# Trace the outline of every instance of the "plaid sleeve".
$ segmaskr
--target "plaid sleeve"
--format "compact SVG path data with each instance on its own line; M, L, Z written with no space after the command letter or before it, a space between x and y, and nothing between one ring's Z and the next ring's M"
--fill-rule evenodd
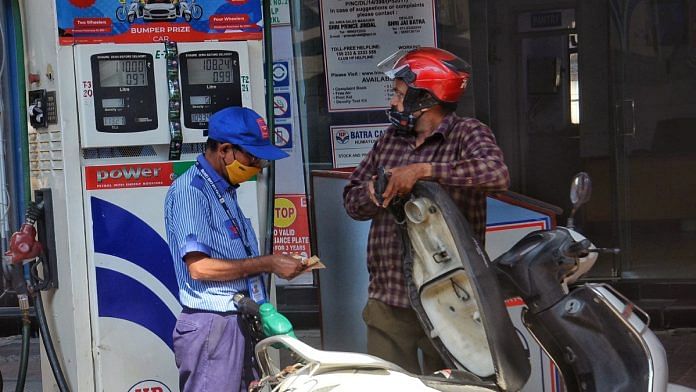
M510 180L507 166L504 162L502 152L496 143L493 133L487 126L474 119L469 119L459 122L452 133L452 137L459 138L460 150L459 155L461 159L453 162L432 163L432 176L443 185L465 187L473 187L489 191L502 191L508 188Z
M356 220L367 220L372 219L379 209L371 200L367 183L372 180L372 176L377 173L377 158L381 144L382 139L379 139L368 154L360 163L352 173L349 178L349 182L345 187L343 193L344 207L349 216Z

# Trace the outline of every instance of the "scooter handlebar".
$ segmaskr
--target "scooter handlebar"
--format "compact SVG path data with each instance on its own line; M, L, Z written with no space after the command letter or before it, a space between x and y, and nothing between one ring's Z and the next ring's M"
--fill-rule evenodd
M378 167L378 173L375 180L374 186L375 196L380 205L384 202L383 195L387 187L389 181L388 174L384 167Z
M588 254L592 244L588 239L584 239L572 243L562 252L565 256L573 258L583 257Z
M621 250L620 248L596 248L588 250L588 252L599 253L603 253L618 254L622 251Z

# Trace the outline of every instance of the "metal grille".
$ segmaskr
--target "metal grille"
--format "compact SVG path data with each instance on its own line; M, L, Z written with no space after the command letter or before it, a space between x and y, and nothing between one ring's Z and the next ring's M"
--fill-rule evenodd
M107 158L130 157L157 156L156 152L152 146L127 146L123 147L113 147L91 148L83 149L83 159L100 159Z
M182 155L185 154L194 154L203 153L205 148L205 143L191 143L189 144L184 144L182 147Z

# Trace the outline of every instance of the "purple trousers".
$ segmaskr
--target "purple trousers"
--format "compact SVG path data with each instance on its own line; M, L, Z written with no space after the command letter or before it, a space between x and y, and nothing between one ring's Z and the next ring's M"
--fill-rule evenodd
M181 392L196 392L215 391L246 392L249 379L245 375L245 352L246 340L240 328L236 314L225 316L213 313L197 312L183 312L178 317L173 334L173 341L176 364L179 370L179 384Z

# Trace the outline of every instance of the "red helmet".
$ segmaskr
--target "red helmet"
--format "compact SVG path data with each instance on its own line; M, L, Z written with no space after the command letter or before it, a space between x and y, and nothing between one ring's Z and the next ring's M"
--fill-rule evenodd
M428 91L436 99L443 102L456 103L465 90L470 74L470 68L469 64L457 56L447 51L438 48L424 47L419 49L397 51L379 64L377 68L391 78L399 78L405 81L409 87Z

